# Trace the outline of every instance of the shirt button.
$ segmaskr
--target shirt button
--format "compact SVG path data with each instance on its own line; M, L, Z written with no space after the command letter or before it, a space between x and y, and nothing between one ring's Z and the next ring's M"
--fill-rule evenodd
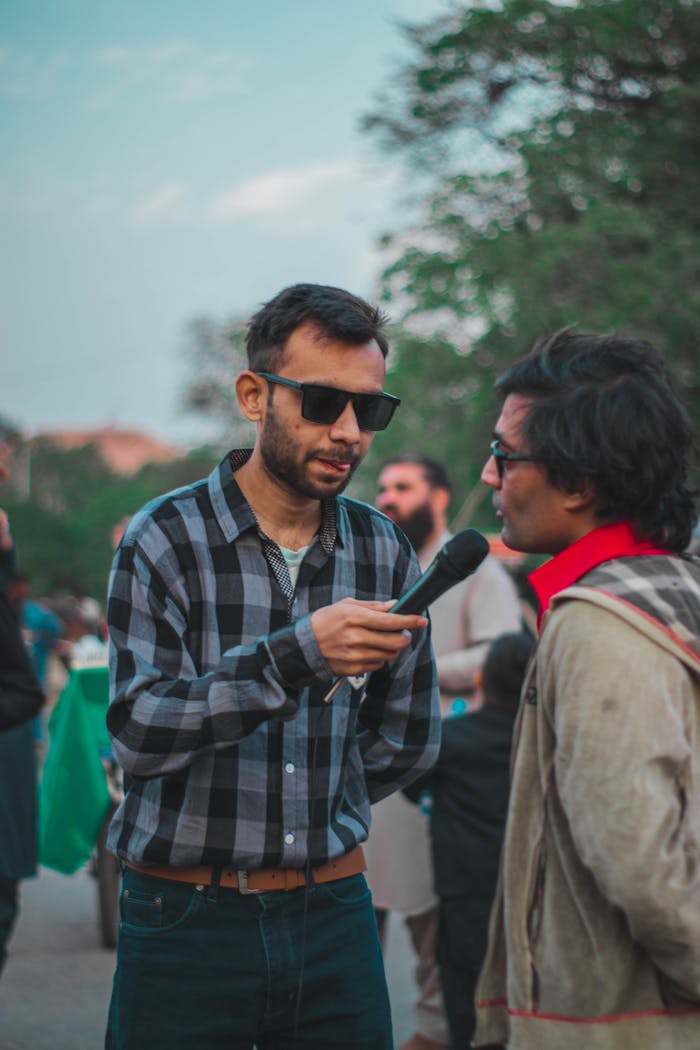
M287 773L291 773L295 771L295 767L294 763L290 762L287 762L285 766L285 770Z
M295 840L295 836L291 833L287 833L285 836L285 843L289 845L293 844Z

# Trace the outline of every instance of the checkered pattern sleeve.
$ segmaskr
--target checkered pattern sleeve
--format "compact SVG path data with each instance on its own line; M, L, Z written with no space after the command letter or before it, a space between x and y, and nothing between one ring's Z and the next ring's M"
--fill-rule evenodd
M269 717L290 718L297 712L298 690L316 675L328 673L308 623L297 623L284 628L286 647L295 651L294 669L290 669L290 659L283 663L284 679L260 640L228 647L217 662L199 658L187 646L192 611L183 581L165 552L153 563L143 549L149 538L125 545L118 554L111 581L109 605L113 699L107 716L115 754L125 771L143 777L171 773L190 765L196 757L230 745L252 732Z
M311 625L312 612L348 596L370 601L397 598L416 580L420 570L406 540L384 516L345 497L325 505L322 528L308 550L294 588L279 548L260 531L226 461L206 481L157 500L134 517L115 556L109 592L111 698L107 718L114 751L126 774L126 796L111 825L109 843L119 856L139 863L217 864L249 869L278 865L301 868L307 859L319 864L348 851L367 837L371 802L420 776L436 759L440 729L439 706L428 628L420 631L389 667L360 681L347 680L329 705L322 703L333 677L318 647Z

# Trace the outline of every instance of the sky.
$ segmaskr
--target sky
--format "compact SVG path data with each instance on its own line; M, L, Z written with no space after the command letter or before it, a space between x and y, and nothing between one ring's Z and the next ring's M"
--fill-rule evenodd
M119 0L0 0L0 125L4 150L0 173L0 414L30 434L53 428L133 427L176 444L195 444L207 438L206 422L183 412L180 395L188 379L186 327L194 317L245 318L280 289L299 280L336 284L371 298L380 269L379 234L401 227L406 187L398 159L381 155L377 142L360 131L359 122L409 49L397 23L422 21L449 10L449 0L257 0Z

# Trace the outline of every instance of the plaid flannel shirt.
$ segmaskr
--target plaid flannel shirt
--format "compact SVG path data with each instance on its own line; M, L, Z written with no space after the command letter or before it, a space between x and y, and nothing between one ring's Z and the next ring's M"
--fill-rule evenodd
M405 537L378 511L345 497L323 501L321 528L307 551L294 589L280 548L261 531L233 476L251 452L237 449L203 480L153 501L133 518L114 559L108 604L111 692L107 721L116 756L125 771L125 796L112 821L108 842L118 855L134 862L185 865L207 864L252 869L269 866L303 867L308 857L315 866L347 852L367 838L371 803L410 783L433 765L439 748L440 716L436 679L428 628L414 633L413 642L389 665L365 679L346 681L328 706L321 701L334 678L317 645L310 621L311 612L349 596L368 601L398 598L419 576L418 564Z

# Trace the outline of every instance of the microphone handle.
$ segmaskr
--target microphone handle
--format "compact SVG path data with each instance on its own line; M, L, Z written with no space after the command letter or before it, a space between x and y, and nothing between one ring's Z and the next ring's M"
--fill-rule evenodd
M429 567L410 589L404 594L392 608L391 612L397 614L417 614L426 610L430 604L453 586L476 571L487 554L489 549L487 540L482 534L472 529L467 529L451 538L439 552ZM333 683L322 701L327 704L333 699L346 677L342 676Z
M399 614L416 614L424 612L432 602L453 585L463 578L464 574L453 573L438 556L416 582L397 602L390 611Z
M452 583L447 583L444 570L436 560L410 590L404 594L391 609L391 613L404 614L420 613ZM342 676L333 683L323 699L324 704L330 703L347 677ZM455 576L455 583L459 577Z

